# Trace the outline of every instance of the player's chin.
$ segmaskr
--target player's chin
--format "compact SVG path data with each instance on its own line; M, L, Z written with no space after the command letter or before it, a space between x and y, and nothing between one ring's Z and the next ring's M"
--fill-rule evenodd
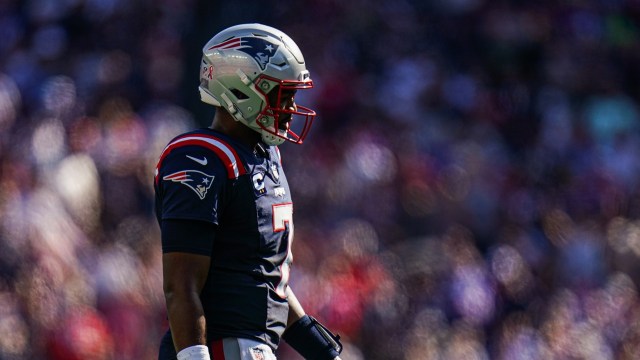
M278 124L278 130L286 133L290 128L291 117L289 117L287 118L281 119Z

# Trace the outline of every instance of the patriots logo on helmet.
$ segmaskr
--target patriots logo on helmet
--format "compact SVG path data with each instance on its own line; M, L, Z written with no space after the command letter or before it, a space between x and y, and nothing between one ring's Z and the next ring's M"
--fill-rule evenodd
M177 182L187 186L195 192L201 200L205 198L207 192L211 186L213 182L214 176L206 174L202 172L195 170L184 170L173 173L164 177L163 176L163 180Z
M239 50L248 54L256 61L263 71L270 59L274 56L278 49L279 45L260 38L250 37L241 37L239 38L233 38L211 47L207 50L219 49L220 50L228 50L232 49Z

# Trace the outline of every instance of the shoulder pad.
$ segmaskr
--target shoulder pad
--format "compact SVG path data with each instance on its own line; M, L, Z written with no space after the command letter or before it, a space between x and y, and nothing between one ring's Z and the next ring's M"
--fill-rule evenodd
M240 176L246 174L246 170L239 156L233 147L223 140L214 136L202 134L187 134L178 137L171 141L164 149L157 164L155 172L155 181L157 184L159 171L163 161L174 149L186 146L199 146L212 151L218 156L226 168L229 179L236 179Z

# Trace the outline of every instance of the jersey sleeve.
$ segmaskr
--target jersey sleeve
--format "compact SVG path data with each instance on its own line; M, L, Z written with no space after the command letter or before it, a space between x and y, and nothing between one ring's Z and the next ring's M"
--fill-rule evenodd
M161 221L161 231L162 253L179 252L190 253L208 256L211 255L213 244L215 240L215 225L207 222L194 220L166 219Z
M157 200L156 208L159 213L159 220L174 219L197 220L217 224L223 207L224 192L227 181L227 171L221 160L212 152L207 149L196 146L187 146L171 151L157 168L156 183Z

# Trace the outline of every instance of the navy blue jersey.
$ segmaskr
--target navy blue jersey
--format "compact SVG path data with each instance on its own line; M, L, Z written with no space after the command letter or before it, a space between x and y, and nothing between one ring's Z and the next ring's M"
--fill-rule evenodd
M287 181L281 166L279 149L263 145L263 154L211 129L201 129L177 137L165 148L158 163L155 176L156 210L158 221L180 219L205 221L215 225L210 250L204 250L212 258L209 273L201 297L205 313L209 340L231 337L249 338L264 342L275 349L286 326L288 307L285 294L292 257L291 252L293 206ZM171 248L163 248L163 252L176 251L203 253L203 249L193 249L186 239L184 245L174 243Z

